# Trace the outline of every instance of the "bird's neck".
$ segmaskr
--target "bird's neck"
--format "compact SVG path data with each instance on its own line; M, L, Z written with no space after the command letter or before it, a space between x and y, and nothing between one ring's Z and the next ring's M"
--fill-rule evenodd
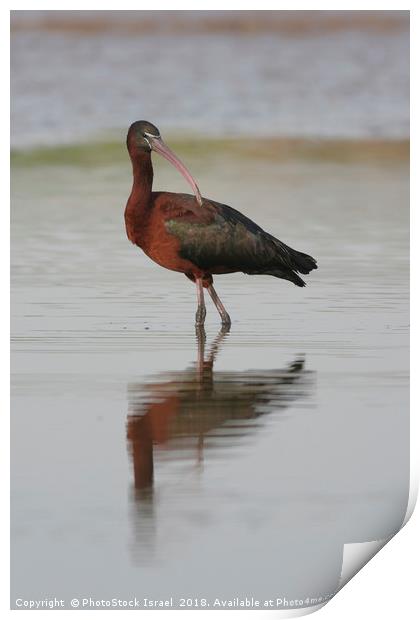
M151 202L151 198L153 179L153 169L151 159L151 154L144 151L138 151L134 153L129 152L132 163L133 171L133 185L130 197L130 202L140 208L147 208Z

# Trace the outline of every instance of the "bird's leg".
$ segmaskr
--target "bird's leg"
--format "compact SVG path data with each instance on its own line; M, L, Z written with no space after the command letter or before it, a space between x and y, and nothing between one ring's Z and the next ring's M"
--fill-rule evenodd
M231 323L230 317L223 305L214 288L211 283L208 287L208 291L212 300L216 307L221 317L223 326L230 327Z
M206 315L206 311L204 299L203 284L202 278L196 278L196 282L197 298L198 305L196 313L196 326L200 326L204 325Z

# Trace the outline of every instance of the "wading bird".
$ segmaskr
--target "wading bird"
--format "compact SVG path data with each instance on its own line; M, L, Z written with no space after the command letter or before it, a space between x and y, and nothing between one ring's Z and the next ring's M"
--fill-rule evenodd
M223 325L230 325L231 320L213 286L213 275L240 272L253 275L270 275L287 280L301 287L306 285L297 273L306 274L317 267L315 259L308 255L293 249L265 231L250 219L231 207L202 197L195 181L184 165L164 143L157 128L147 121L136 121L130 126L127 137L127 146L133 168L133 185L125 211L125 222L128 239L139 247L154 261L165 268L183 273L196 284L198 305L196 316L196 325L200 326L204 324L206 313L203 288L207 289L221 317ZM166 192L152 192L153 170L151 159L152 150L163 156L179 170L192 187L194 195Z

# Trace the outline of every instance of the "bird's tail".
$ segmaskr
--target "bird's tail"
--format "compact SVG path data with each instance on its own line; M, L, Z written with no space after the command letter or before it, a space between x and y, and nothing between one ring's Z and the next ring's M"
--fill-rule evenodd
M245 273L251 274L260 274L271 275L275 277L288 280L300 287L306 286L305 282L297 273L308 274L314 269L317 269L317 261L311 256L302 252L293 249L268 233L264 232L264 237L266 241L270 246L272 251L274 245L275 253L271 255L269 265L265 264L258 269L246 271Z
M303 274L307 274L314 269L317 269L317 261L312 256L296 250L287 245L275 237L266 233L267 235L275 246L279 257L279 264L280 270L286 266L294 272L297 272ZM300 284L291 278L292 281L301 286L305 284ZM297 275L296 278L303 282Z
M288 280L300 287L306 286L305 282L297 273L307 274L314 269L317 269L317 262L312 256L293 249L270 235L272 242L273 240L278 252L279 260L278 265L274 265L270 270L264 273Z
M315 259L311 256L301 252L288 248L290 256L293 262L292 268L296 271L303 274L307 274L314 269L317 269L317 263Z
M290 269L286 269L282 268L283 269L272 269L262 272L266 275L270 275L279 278L291 281L291 282L300 287L304 287L307 285L301 277L294 271Z

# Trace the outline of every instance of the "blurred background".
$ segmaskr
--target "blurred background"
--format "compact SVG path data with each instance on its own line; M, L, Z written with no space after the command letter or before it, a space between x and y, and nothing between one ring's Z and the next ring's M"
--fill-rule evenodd
M149 119L167 133L211 136L257 136L367 139L407 138L409 129L408 95L409 91L409 17L406 11L97 11L13 11L12 16L12 142L15 148L117 137L134 119Z
M12 525L12 597L152 596L303 598L329 597L339 588L344 544L380 540L396 534L404 519L409 487L408 347L409 241L409 14L405 11L158 11L13 11L11 16L12 116ZM216 278L216 288L234 321L230 334L217 334L220 318L209 304L206 322L208 341L195 341L195 289L184 276L159 268L125 238L123 213L133 180L125 143L127 128L137 118L152 121L197 180L202 194L238 209L290 246L315 256L319 265L303 289L267 276L249 277L239 273ZM189 192L185 180L166 161L154 155L155 189Z

